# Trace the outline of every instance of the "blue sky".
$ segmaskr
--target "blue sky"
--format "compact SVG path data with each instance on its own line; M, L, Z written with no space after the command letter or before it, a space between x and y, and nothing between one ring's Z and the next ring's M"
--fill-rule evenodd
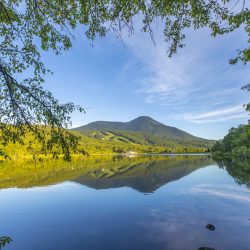
M186 46L170 59L167 55L167 45L164 41L159 28L155 32L156 47L152 41L149 35L138 31L132 36L123 35L123 43L110 34L105 38L95 40L92 47L79 27L75 33L75 39L71 49L58 56L48 53L44 54L45 65L55 73L47 77L45 87L51 91L62 102L72 101L86 108L86 114L74 113L72 117L73 128L97 120L120 121L128 121L142 115L147 115L167 125L174 126L199 137L214 139L222 138L232 126L236 126L241 123L246 123L249 118L242 105L249 101L249 93L242 91L241 86L250 81L250 67L239 64L235 66L229 65L228 60L235 55L237 50L246 46L247 37L242 30L222 37L212 38L206 29L195 31L187 31Z

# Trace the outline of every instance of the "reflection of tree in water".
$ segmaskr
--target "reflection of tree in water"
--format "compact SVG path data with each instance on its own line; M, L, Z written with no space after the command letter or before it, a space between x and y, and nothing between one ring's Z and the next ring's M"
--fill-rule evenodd
M0 250L12 241L12 239L11 238L7 236L2 236L4 237L0 237Z
M245 159L214 159L217 163L219 167L221 167L225 168L230 175L234 178L235 182L241 185L244 184L249 188L250 188L250 160Z

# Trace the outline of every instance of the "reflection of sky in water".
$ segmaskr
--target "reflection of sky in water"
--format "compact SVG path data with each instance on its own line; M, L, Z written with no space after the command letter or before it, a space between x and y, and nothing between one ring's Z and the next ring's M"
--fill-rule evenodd
M202 185L198 185L193 188L191 188L190 193L193 194L200 194L216 196L219 198L225 199L229 199L237 201L237 200L240 201L250 202L250 191L248 190L243 190L240 188L233 185L218 185L200 184Z
M70 182L48 187L23 190L17 189L0 190L0 231L2 235L10 235L14 241L9 249L18 250L39 250L72 249L76 250L107 249L196 249L202 246L213 247L217 249L250 249L250 190L236 184L226 171L213 166L197 170L179 180L163 186L154 193L149 195L145 195L129 188L125 188L102 190L95 190ZM216 230L212 232L204 227L209 223L216 225Z

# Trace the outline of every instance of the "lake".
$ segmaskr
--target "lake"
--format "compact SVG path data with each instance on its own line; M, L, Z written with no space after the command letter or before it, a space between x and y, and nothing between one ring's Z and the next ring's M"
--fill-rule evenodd
M102 249L109 250L130 249L134 250L145 249L183 249L188 250L208 247L220 250L227 249L250 249L250 169L249 164L242 161L221 161L217 163L208 155L183 155L179 156L110 157L96 157L92 159L74 161L70 163L52 161L48 163L30 163L17 165L10 163L0 165L0 236L10 236L13 241L2 249L25 250L83 250ZM215 230L210 230L205 226L209 224L215 225Z

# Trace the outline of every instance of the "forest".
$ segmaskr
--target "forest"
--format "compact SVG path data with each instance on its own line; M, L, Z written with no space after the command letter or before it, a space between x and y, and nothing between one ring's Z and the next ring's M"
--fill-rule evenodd
M236 128L231 128L226 136L221 140L217 141L211 150L215 155L220 156L231 156L243 158L250 158L250 124L246 124L248 125L240 125Z
M151 153L155 154L164 153L205 153L210 151L209 147L210 145L203 144L203 145L192 144L192 142L182 143L175 141L165 140L165 143L157 137L153 137L148 140L148 137L144 138L140 132L124 133L126 132L104 132L96 131L83 133L75 131L71 131L71 133L79 139L77 149L70 152L71 156L73 157L81 155L83 156L96 155L115 154L140 153L144 154ZM0 159L3 160L19 161L32 159L57 158L63 157L63 152L59 145L55 145L51 148L44 148L43 144L36 139L34 137L31 133L27 133L23 139L23 143L15 142L17 143L9 143L0 149ZM106 137L103 137L104 133Z

